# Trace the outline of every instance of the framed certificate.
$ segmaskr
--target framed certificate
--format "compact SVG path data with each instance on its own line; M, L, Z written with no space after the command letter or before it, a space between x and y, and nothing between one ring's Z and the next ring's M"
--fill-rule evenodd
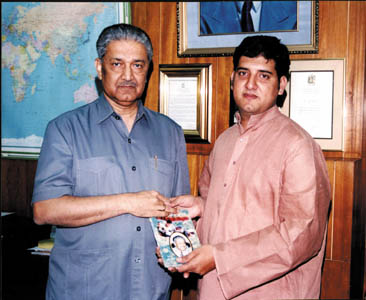
M211 81L211 64L188 64L186 65L160 65L160 80L159 111L168 116L178 123L183 129L187 143L209 143L211 138Z
M282 111L306 130L319 143L323 150L342 150L343 144L343 110L344 88L344 60L331 59L329 60L292 60L290 70L290 81L287 88L288 96L283 107Z

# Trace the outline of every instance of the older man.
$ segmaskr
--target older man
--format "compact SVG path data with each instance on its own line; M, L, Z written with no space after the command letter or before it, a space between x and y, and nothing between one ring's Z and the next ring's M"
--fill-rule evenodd
M96 299L129 299L169 299L170 276L157 264L155 254L155 242L148 217L163 217L174 211L169 205L168 198L190 192L185 140L181 127L167 117L144 107L141 101L153 52L150 40L144 31L131 25L119 24L105 28L97 40L98 57L95 61L96 70L104 88L103 93L95 102L63 114L48 124L37 168L33 200L34 219L37 224L57 224L55 243L50 259L49 276L47 287L47 299Z

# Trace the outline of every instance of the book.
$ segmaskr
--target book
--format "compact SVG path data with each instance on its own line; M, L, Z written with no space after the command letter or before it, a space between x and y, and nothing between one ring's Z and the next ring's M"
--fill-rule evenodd
M187 210L181 210L176 214L172 214L166 217L156 217L150 218L150 220L157 244L160 248L160 253L166 268L171 267L177 267L182 264L176 261L176 257L181 257L187 255L201 246L193 221L190 218Z
M31 254L36 255L49 256L54 245L54 238L49 238L51 239L46 239L38 241L38 245L27 250L31 251Z
M41 240L38 242L38 248L42 249L51 250L53 247L54 243L54 239L52 238L49 239Z

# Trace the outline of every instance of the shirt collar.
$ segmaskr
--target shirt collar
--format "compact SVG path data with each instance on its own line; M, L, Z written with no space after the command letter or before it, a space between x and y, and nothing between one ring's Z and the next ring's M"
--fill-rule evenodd
M281 113L276 105L275 105L263 113L262 113L254 115L251 116L248 123L247 127L244 129L241 124L241 119L240 115L238 111L235 113L235 118L239 121L237 122L240 133L241 134L242 134L251 129L256 129L266 122L276 117Z
M96 119L98 124L100 124L111 116L115 114L114 110L113 109L106 99L103 93L96 101L97 113L97 117ZM136 121L144 117L146 118L146 112L145 114L146 109L140 100L137 101L138 107L138 111L136 117Z
M253 3L252 9L253 9L255 13L256 11L256 13L260 11L262 3L261 5L261 1L253 1L252 3Z
M251 10L252 10L256 13L260 11L261 7L261 1L253 1ZM245 1L236 1L234 2L238 13L241 15L241 12Z

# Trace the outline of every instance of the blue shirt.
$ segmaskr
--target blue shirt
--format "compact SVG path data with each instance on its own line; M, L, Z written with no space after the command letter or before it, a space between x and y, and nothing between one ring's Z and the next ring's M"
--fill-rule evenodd
M105 195L134 192L145 190L155 190L168 197L190 193L189 177L184 136L181 127L166 116L145 108L139 100L135 124L129 133L123 121L113 110L102 95L95 102L63 114L50 122L47 127L37 168L33 198L33 202L60 197L64 195L83 196ZM137 300L168 299L171 279L167 272L159 266L155 254L156 245L149 219L136 217L129 213L87 226L72 228L57 227L54 245L50 259L49 276L47 287L47 299L89 299L119 299Z

